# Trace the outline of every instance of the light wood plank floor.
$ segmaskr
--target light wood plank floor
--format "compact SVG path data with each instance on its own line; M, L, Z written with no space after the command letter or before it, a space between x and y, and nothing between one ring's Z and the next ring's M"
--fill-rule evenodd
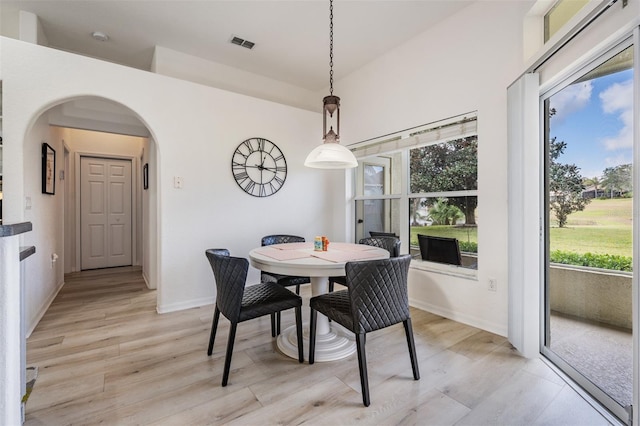
M604 425L609 423L541 361L519 358L505 338L413 308L412 314L421 378L414 382L402 324L369 335L366 341L372 404L369 408L362 407L356 355L338 362L303 364L279 354L271 337L269 316L239 324L228 387L220 386L229 323L222 317L212 357L206 355L213 306L160 315L155 312L156 292L147 290L138 268L122 268L67 275L65 285L28 340L28 365L39 366L39 375L26 407L26 425L107 424L143 424L176 425L223 424L257 425L307 423L311 424L534 425ZM283 314L283 326L294 324L293 311ZM310 286L303 286L303 297L308 305Z

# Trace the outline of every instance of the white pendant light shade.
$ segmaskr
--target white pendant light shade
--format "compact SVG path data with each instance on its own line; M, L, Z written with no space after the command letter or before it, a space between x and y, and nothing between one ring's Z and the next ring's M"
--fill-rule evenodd
M332 169L344 169L357 167L358 163L354 155L349 149L338 143L330 142L326 142L313 149L306 158L304 165L311 168Z

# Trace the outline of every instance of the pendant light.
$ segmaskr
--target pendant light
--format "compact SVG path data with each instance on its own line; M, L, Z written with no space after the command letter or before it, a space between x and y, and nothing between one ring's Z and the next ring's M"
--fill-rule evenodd
M304 165L311 168L334 169L343 169L357 167L358 163L353 153L347 148L340 144L340 98L333 95L333 0L330 0L330 95L323 98L323 144L317 147L310 152L305 161ZM336 132L331 125L329 132L326 131L328 115L332 119L334 112L336 115Z

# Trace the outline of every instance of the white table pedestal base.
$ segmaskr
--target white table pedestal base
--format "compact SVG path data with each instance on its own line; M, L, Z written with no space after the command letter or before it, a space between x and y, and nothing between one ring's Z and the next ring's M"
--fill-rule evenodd
M329 361L333 361L345 358L356 352L356 346L354 334L333 322L329 325L329 332L325 334L316 334L315 361L320 362ZM277 339L277 346L282 353L297 360L298 356L296 327L295 325L287 328L281 332ZM309 324L305 322L303 332L304 358L308 361L309 341ZM318 317L324 316L318 313Z
M330 322L325 315L318 313L316 324L316 336L315 361L321 362L338 360L347 357L356 352L355 335L334 322ZM295 325L283 330L277 340L277 345L281 352L290 357L298 359L297 338L296 328ZM328 291L328 277L311 277L312 296L324 294ZM305 323L303 330L303 345L305 359L308 360L309 342L309 324Z

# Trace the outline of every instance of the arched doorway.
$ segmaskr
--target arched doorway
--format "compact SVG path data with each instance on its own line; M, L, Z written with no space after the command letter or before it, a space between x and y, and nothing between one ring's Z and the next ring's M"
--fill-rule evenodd
M64 282L64 274L82 270L82 253L90 248L83 247L80 215L82 200L80 185L80 163L83 158L109 159L129 163L131 170L131 243L131 265L140 267L148 287L152 289L157 288L157 248L156 244L157 222L156 187L157 165L157 146L151 130L134 111L119 103L101 97L86 96L63 100L47 108L34 117L24 139L24 167L25 219L39 225L38 248L50 261L51 276L40 281L38 289L27 289L25 312L28 333L34 328L50 302ZM40 187L40 163L33 158L39 159L41 146L46 142L56 153L55 169L56 191L52 194L43 194ZM147 189L143 188L143 167L146 163L148 172Z

